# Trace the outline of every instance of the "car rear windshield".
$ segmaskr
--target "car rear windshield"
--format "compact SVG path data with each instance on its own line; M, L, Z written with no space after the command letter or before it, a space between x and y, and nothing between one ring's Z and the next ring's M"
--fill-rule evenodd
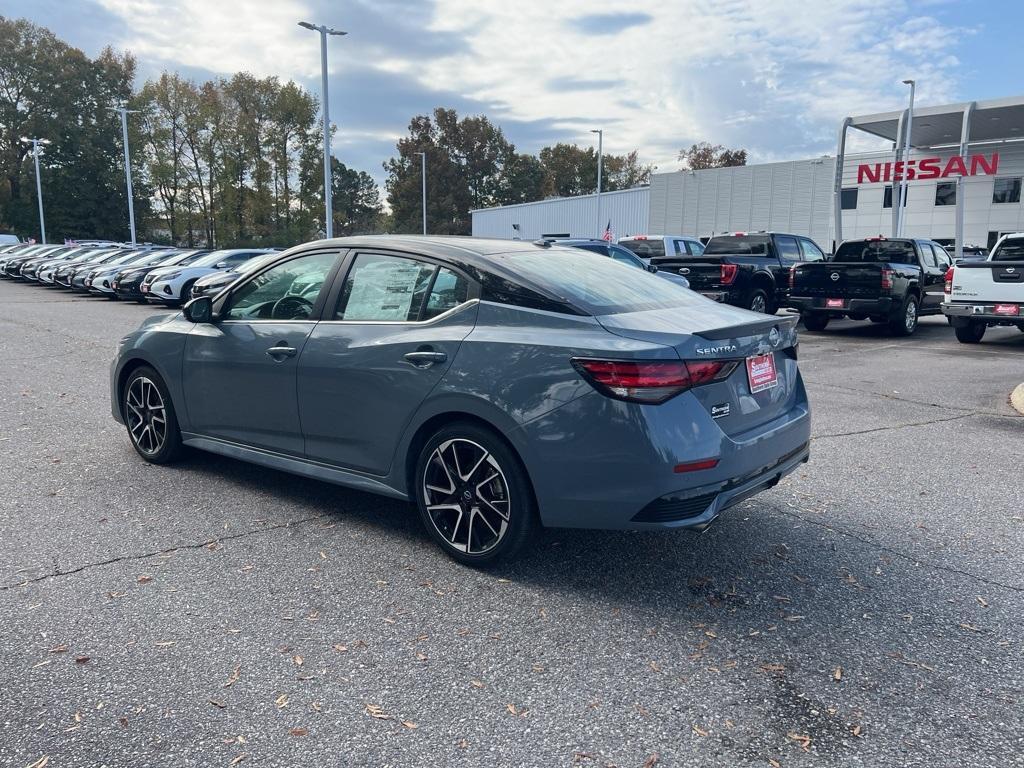
M663 239L644 239L620 240L619 244L642 258L646 258L661 257L665 256L665 249Z
M507 254L503 260L517 273L544 291L589 314L597 316L684 306L702 300L688 290L646 271L582 249L562 248L557 254L548 250L526 251Z
M902 240L862 240L844 242L839 246L833 259L834 262L852 262L875 263L893 262L915 264L917 260L912 241Z
M733 235L731 236L717 236L710 239L705 248L704 255L730 254L757 255L767 255L770 241L770 237L766 235Z
M1010 240L1004 241L994 252L991 259L993 261L1024 261L1024 238Z

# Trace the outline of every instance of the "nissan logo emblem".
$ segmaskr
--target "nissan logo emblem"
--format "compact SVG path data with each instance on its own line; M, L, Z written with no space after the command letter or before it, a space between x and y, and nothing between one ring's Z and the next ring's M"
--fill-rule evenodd
M769 332L768 336L768 340L773 347L777 347L781 341L781 335L777 327L773 327Z
M678 270L679 274L685 275L690 274L690 269L688 268L682 268Z
M1005 269L1005 273L1010 274L1015 273L1015 268L1013 267L1008 267Z
M839 273L832 272L830 277L833 282L839 281L840 277Z

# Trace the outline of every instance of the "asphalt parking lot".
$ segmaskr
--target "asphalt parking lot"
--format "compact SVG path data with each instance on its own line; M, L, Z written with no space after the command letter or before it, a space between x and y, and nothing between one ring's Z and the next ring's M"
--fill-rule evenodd
M824 334L803 333L800 355L814 410L812 461L777 488L730 510L706 533L642 534L551 530L517 563L484 573L458 566L436 549L407 505L198 453L170 468L139 461L109 410L107 372L118 339L150 313L164 311L4 281L0 283L0 625L0 764L15 766L169 765L522 766L1024 766L1024 508L1020 477L1024 422L1008 405L1008 393L1024 379L1024 333L992 328L980 346L959 345L942 318L924 319L915 338L895 339L866 323L836 322Z

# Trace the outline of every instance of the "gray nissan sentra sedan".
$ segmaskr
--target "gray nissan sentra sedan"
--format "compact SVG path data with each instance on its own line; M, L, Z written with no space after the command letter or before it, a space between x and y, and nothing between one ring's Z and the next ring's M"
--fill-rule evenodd
M726 508L777 483L809 456L810 407L797 365L796 317L771 317L716 303L647 273L585 251L539 243L448 237L378 236L317 241L284 252L215 295L196 298L179 313L151 318L122 341L111 370L112 410L141 457L156 464L172 461L188 446L416 503L429 534L451 557L480 565L516 553L538 525L618 529L704 528Z

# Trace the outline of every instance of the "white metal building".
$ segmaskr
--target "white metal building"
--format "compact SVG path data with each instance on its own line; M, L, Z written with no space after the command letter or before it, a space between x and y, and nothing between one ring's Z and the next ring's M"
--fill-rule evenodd
M907 188L903 234L951 242L992 245L1001 233L1024 230L1021 188L1024 177L1024 97L915 108L912 121L905 110L843 119L835 158L825 157L759 165L653 174L650 187L601 195L602 214L597 215L595 195L473 211L473 235L509 238L517 236L530 240L545 234L598 237L609 221L616 237L628 234L685 234L706 238L719 232L773 230L809 235L828 251L836 239L896 234L900 183L906 168ZM888 142L887 150L849 156L845 151L847 133L856 129ZM909 156L902 156L908 121L911 126Z

